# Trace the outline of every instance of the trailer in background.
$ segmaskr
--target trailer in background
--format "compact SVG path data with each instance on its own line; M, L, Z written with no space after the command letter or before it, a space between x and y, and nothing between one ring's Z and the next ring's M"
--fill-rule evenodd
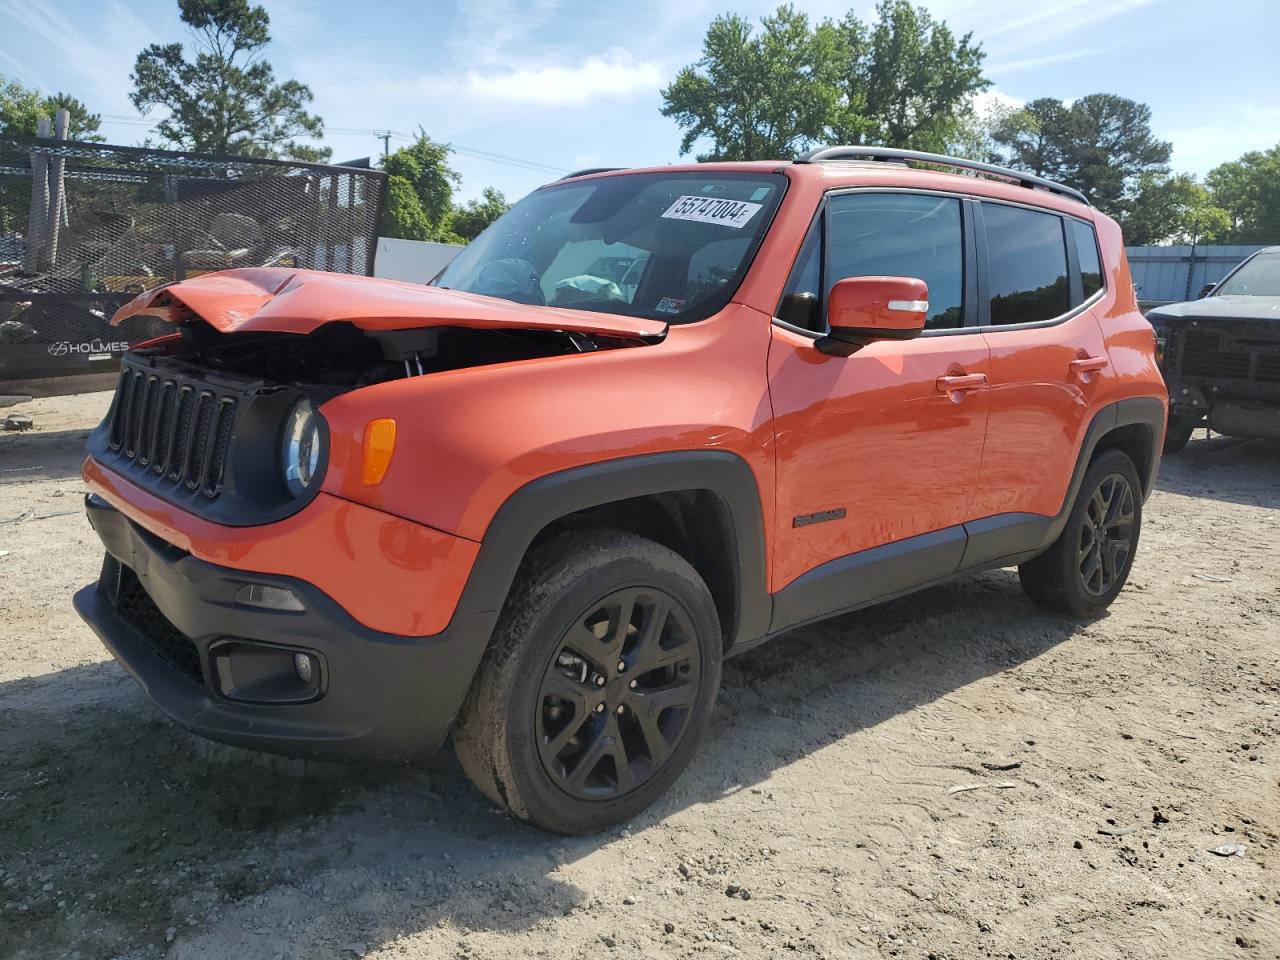
M367 160L347 165L326 165L68 141L51 137L0 138L0 394L74 392L108 386L127 347L166 330L162 321L135 317L114 328L108 321L117 308L137 294L169 282L230 267L285 266L372 275L386 174L369 168Z

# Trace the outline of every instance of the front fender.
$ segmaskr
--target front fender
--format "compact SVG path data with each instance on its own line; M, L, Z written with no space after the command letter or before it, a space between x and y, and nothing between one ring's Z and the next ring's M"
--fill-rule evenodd
M746 307L731 305L715 317L694 325L674 327L661 343L466 368L385 382L342 394L320 408L329 425L330 453L324 491L474 541L483 540L500 507L526 484L569 469L632 457L689 450L727 451L745 462L754 476L769 522L772 502L771 418L765 362L769 337L768 318ZM384 480L372 487L361 482L360 458L365 425L372 419L391 417L398 423L395 450Z

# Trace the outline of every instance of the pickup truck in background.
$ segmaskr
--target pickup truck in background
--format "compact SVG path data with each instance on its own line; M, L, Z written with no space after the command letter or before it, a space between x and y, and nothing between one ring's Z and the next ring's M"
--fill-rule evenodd
M1195 428L1205 423L1223 435L1280 439L1280 246L1271 246L1252 254L1216 285L1206 286L1198 300L1156 307L1146 315L1158 334L1161 368L1168 387L1170 405L1164 452L1173 453L1186 446Z

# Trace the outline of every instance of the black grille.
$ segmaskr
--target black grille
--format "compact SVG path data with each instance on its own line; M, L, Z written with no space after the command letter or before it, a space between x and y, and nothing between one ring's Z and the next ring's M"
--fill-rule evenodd
M153 652L193 682L203 683L200 654L195 644L165 617L145 590L131 569L121 565L119 572L119 587L117 597L117 612L122 619L136 630Z
M1181 370L1185 375L1215 378L1248 378L1249 355L1245 353L1230 353L1220 350L1220 334L1216 331L1188 331L1183 344Z
M1280 355L1259 355L1256 362L1255 379L1270 383L1280 384Z
M124 458L212 500L218 496L222 488L235 421L237 402L234 395L223 393L208 384L133 366L127 360L120 378L109 431L110 447Z

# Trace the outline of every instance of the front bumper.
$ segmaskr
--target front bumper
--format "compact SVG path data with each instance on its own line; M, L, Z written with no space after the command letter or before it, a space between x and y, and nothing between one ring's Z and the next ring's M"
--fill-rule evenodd
M382 633L361 625L319 588L296 578L247 572L205 562L143 530L100 497L86 497L87 515L109 554L100 580L75 594L75 608L162 711L182 727L204 737L257 750L318 759L393 759L430 753L445 739L482 655L495 618L492 614L455 614L447 629L433 636L411 637ZM262 642L272 648L311 653L321 669L320 695L304 703L250 703L230 699L220 691L213 653L230 639ZM246 583L288 588L303 602L302 611L270 610L239 603L237 593ZM122 587L133 591L121 609Z

